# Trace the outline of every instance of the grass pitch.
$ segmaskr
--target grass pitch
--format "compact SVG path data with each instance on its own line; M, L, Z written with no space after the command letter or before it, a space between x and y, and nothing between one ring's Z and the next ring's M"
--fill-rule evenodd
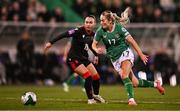
M104 104L88 105L86 96L84 92L82 92L81 87L76 86L72 87L70 87L70 92L67 93L63 91L62 87L60 86L54 86L50 87L46 86L32 86L30 85L26 86L0 86L0 110L33 110L87 110L180 110L180 88L179 86L173 87L165 86L166 91L166 95L161 96L156 89L150 88L135 88L135 97L138 104L137 106L128 106L127 103L127 96L124 87L119 85L111 86L102 86L100 91L101 95L102 96L106 99L108 103ZM20 98L22 94L27 91L30 91L35 92L38 98L37 97L38 100L35 106L24 106L21 102Z

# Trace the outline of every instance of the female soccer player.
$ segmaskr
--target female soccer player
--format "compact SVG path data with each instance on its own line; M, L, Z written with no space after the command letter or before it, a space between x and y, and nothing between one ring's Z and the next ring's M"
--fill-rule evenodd
M144 54L143 53L140 48L136 42L127 30L120 24L116 22L116 19L114 15L111 11L105 11L101 14L100 18L100 22L101 26L98 29L95 35L95 37L93 41L92 48L98 53L103 53L103 50L97 46L101 39L102 41L106 47L107 52L107 56L111 59L113 65L116 71L118 71L121 77L128 94L128 105L137 105L136 101L134 99L134 95L133 86L137 87L153 87L157 88L160 93L163 94L164 94L164 88L160 85L160 81L153 82L145 80L140 79L138 80L134 75L132 71L133 62L134 60L134 56L131 49L130 48L129 44L132 46L140 57L142 61L146 64L148 60L148 56Z
M77 80L75 79L79 79L80 83L80 84L82 87L82 91L85 92L84 84L85 80L80 76L77 75L79 74L74 73L72 69L71 71L71 69L69 66L68 74L68 78L66 78L62 85L63 86L63 90L66 92L69 92L69 86L71 85L72 81ZM67 59L67 58L71 45L71 40L69 40L66 45L64 49L63 60L65 63Z
M57 41L63 38L68 37L72 37L72 41L70 50L67 57L67 64L71 67L73 71L80 75L85 79L85 83L84 85L88 99L88 104L95 104L97 100L98 101L102 103L105 103L105 100L99 95L100 81L100 77L94 66L88 59L88 51L90 48L92 52L94 52L95 55L97 55L95 51L92 50L92 47L91 47L93 40L94 35L93 28L95 27L96 23L95 17L90 15L91 16L87 16L85 19L84 25L81 27L70 30L64 33L58 34L55 38L51 39L48 43L45 44L44 50L45 52ZM97 61L97 58L96 59Z

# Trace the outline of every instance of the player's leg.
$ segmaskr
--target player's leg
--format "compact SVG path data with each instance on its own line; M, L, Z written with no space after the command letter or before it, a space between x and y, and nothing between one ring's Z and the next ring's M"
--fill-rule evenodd
M153 87L157 88L158 91L163 95L165 92L164 88L161 86L160 81L156 80L158 81L155 81L155 82L142 79L137 79L132 70L131 71L129 76L132 81L134 87Z
M124 60L126 61L121 62L121 71L120 72L121 78L123 82L125 87L128 94L128 105L137 105L134 99L134 92L132 83L130 79L129 80L129 75L131 71L132 65L130 61L128 60Z
M76 76L73 74L71 74L69 78L68 78L66 83L69 85L76 79Z
M82 91L85 92L84 83L85 85L85 80L80 76L78 76L80 81L80 85L82 86Z
M92 79L91 74L87 68L82 64L80 65L74 69L75 72L80 75L85 79L85 84L84 85L88 99L88 104L95 104L96 102L93 98L92 82Z
M73 81L74 77L73 73L74 73L70 66L68 65L70 64L67 64L68 68L68 76L64 81L62 84L63 88L63 89L65 92L69 92L69 87L71 82Z
M93 87L94 95L93 94L94 99L102 103L105 103L105 100L99 95L100 83L100 77L96 69L92 63L90 63L87 67L87 69L91 72L93 81L92 83Z
M85 80L81 77L83 76L80 76L76 73L72 74L74 75L74 78L79 78L80 84L82 87L82 91L85 92L85 90L84 86Z

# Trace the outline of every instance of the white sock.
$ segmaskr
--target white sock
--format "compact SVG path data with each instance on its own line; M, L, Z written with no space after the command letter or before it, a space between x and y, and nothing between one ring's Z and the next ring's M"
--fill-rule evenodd
M131 98L127 101L135 101L134 98Z

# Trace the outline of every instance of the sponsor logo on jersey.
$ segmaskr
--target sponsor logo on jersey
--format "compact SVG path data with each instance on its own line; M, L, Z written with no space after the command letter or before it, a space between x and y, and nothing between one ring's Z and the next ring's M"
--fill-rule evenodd
M85 38L85 35L82 35L83 38Z
M106 38L107 36L108 35L103 35L103 38Z

